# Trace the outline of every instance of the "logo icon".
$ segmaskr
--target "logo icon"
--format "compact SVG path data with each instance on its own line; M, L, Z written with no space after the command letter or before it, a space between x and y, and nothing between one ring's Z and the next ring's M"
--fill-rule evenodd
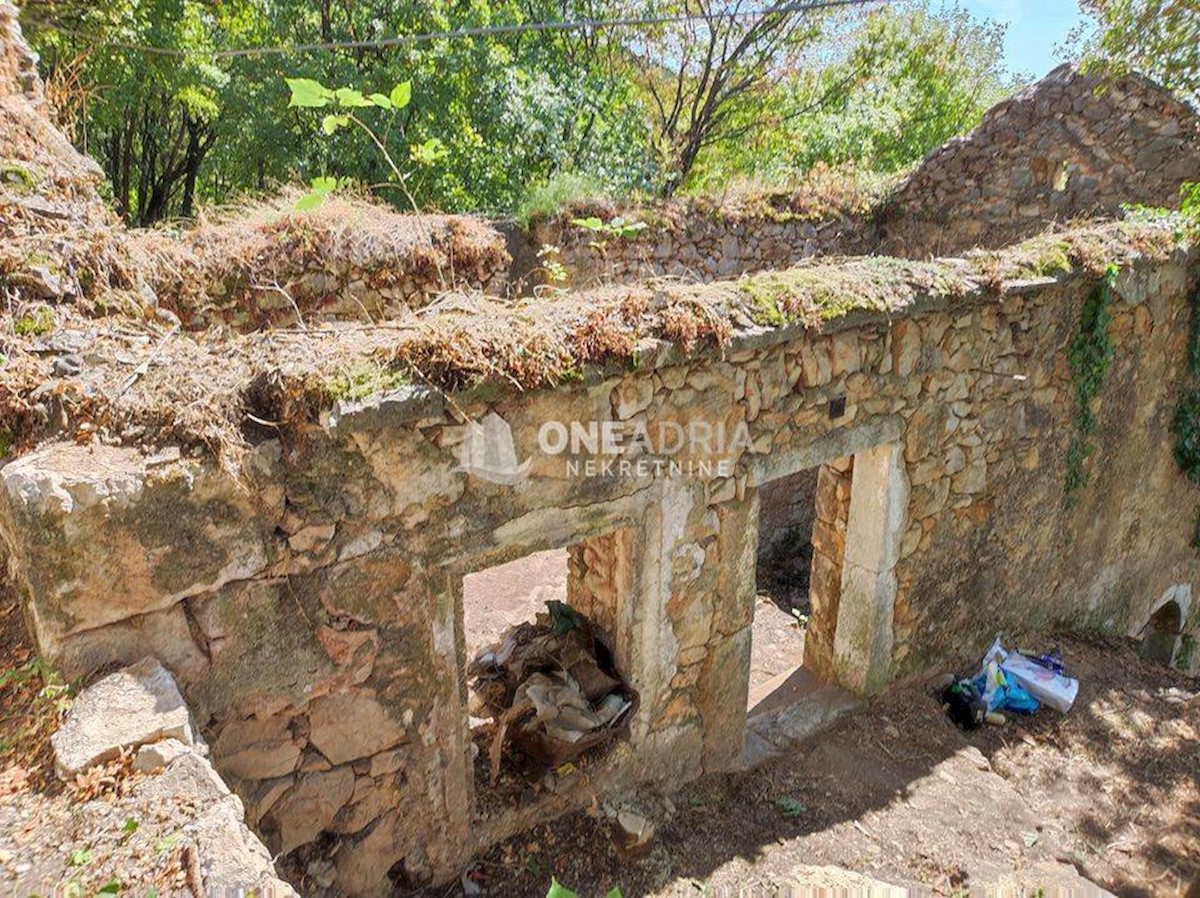
M513 485L525 479L533 459L528 459L523 463L518 463L514 441L510 425L496 413L491 412L480 421L471 421L466 424L464 438L458 452L460 465L456 470L465 472L486 481L503 485Z

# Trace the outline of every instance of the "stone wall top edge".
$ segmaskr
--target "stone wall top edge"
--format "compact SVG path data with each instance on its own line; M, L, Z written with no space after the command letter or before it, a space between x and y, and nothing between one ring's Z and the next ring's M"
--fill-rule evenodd
M720 347L709 346L689 354L667 340L655 340L640 347L638 368L632 370L624 363L588 366L569 387L589 386L632 373L644 374L678 365L725 358L732 354L766 350L781 344L799 342L809 337L826 336L855 330L872 331L889 328L895 321L945 311L952 308L967 310L992 302L1003 303L1007 298L1034 294L1051 287L1084 279L1087 274L1078 271L1056 276L1007 282L999 295L980 288L959 296L923 294L901 308L886 312L860 309L827 321L815 329L797 321L778 327L755 327L736 331L728 344ZM446 395L438 389L420 385L406 385L396 389L380 392L351 403L339 403L323 416L323 423L329 432L349 433L401 426L442 413L447 404ZM507 392L507 385L497 381L454 396L456 400L470 400L470 394L476 391L495 393L493 387Z
M897 321L954 309L968 310L991 303L1002 304L1012 298L1034 296L1045 290L1086 280L1089 273L1078 269L1055 276L1034 277L1006 282L998 294L981 287L962 295L923 294L901 308L885 312L859 309L825 322L817 330L796 322L777 327L758 327L738 330L724 347L706 347L690 354L666 340L656 340L641 347L638 366L634 372L624 363L588 366L580 379L568 387L589 386L632 373L646 373L683 364L720 359L740 352L763 351L784 343L798 342L808 337L832 335L854 330L873 331L890 327ZM446 395L439 389L418 385L408 385L372 395L352 403L340 404L323 417L327 430L346 433L402 426L415 421L442 414L447 404ZM1138 267L1184 265L1200 256L1200 249L1178 249L1170 260L1158 263L1144 257L1131 264ZM484 392L494 393L493 387L507 392L507 385L498 382L488 384ZM471 400L468 393L454 398Z

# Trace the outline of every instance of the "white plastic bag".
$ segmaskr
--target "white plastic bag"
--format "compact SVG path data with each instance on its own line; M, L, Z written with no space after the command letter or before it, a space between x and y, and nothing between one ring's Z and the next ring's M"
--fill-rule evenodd
M1006 673L1011 674L1018 684L1041 702L1063 713L1069 711L1077 695L1079 685L1078 680L1057 673L1016 652L1010 653L1003 648L998 635L993 644L984 655L982 669L986 672L989 662L997 662Z
M1062 713L1069 712L1077 696L1079 681L1057 673L1016 652L1007 655L1001 665L1004 670L1013 676L1016 681L1038 700Z

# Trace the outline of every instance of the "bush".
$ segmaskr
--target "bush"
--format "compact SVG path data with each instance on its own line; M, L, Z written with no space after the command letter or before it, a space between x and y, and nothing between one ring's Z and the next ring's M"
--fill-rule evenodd
M553 175L549 180L533 185L517 208L515 218L525 228L533 221L552 218L570 204L603 196L605 192L604 186L598 179L581 173L564 171Z

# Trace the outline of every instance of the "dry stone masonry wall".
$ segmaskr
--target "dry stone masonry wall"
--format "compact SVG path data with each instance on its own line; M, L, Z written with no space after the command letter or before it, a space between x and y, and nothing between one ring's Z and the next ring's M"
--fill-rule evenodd
M212 749L213 762L245 802L248 821L289 865L329 864L337 887L349 894L383 894L392 881L446 880L475 851L554 815L644 782L671 789L703 773L736 765L744 731L761 485L821 464L814 580L835 586L813 605L811 665L857 692L977 651L997 632L1067 626L1136 631L1165 592L1198 588L1190 515L1180 515L1177 497L1187 486L1170 453L1169 424L1184 376L1189 260L1127 270L1118 284L1110 333L1117 351L1098 409L1102 429L1087 485L1072 506L1062 501L1076 396L1065 352L1091 282L1072 278L1009 291L1000 301L918 304L896 322L880 316L821 333L787 329L743 336L721 355L648 359L635 371L574 386L454 405L416 387L389 396L387 414L342 417L294 442L263 441L242 482L198 460L145 456L135 449L50 445L3 467L0 525L40 648L72 674L153 653L175 674ZM619 671L641 695L626 736L600 756L515 798L492 791L473 754L467 722L462 577L538 550L572 546L569 592L611 638ZM724 449L719 466L701 466L711 447L669 457L682 468L634 467L586 476L589 454L548 454L537 438L546 421L601 422L630 427L696 422L747 436ZM469 425L494 413L510 426L525 478L516 486L468 475L459 464ZM656 459L646 447L624 461Z
M532 249L543 252L542 265L548 260L564 265L566 278L555 285L576 287L610 283L627 283L658 277L674 277L696 282L709 282L773 268L784 268L814 256L868 251L872 240L862 218L848 214L819 214L790 210L785 202L778 210L771 207L769 194L759 199L768 210L735 215L717 210L704 210L685 202L643 207L607 206L599 210L606 222L619 215L648 226L631 237L599 234L571 223L574 214L533 224L528 238ZM533 280L546 280L544 269L532 273Z
M1197 254L1180 250L1169 260L1128 264L1116 283L1107 332L1116 352L1095 404L1098 428L1083 487L1065 501L1079 390L1067 354L1093 281L1075 272L917 300L893 311L821 316L821 325L743 326L727 346L689 353L661 342L626 365L577 371L557 387L520 392L500 386L453 396L405 385L281 429L264 420L238 473L181 451L54 439L0 467L0 534L37 648L71 678L121 663L164 696L168 671L180 694L170 726L134 739L149 764L200 776L210 762L239 798L210 783L224 821L238 810L284 868L351 895L386 895L397 884L453 880L471 855L540 821L644 784L670 791L706 772L732 769L743 755L762 491L818 467L814 522L813 610L806 661L820 677L860 695L979 652L1001 628L1018 635L1059 626L1138 634L1165 601L1180 603L1184 634L1200 635L1193 504L1172 454L1171 421L1184 386ZM1195 169L1194 118L1136 77L1099 94L1090 79L1065 68L993 112L976 134L931 157L902 189L882 237L910 254L961 246L1120 201L1164 202ZM463 577L536 551L568 548L568 597L603 630L619 673L639 695L635 711L611 746L514 791L493 786L469 731ZM707 281L825 253L873 248L877 233L842 213L824 219L770 215L659 226L597 248L574 232L554 235L576 281L661 274ZM335 251L290 269L255 254L229 280L205 277L202 302L175 310L189 328L229 322L244 330L306 318L399 315L431 298L423 285L401 282L394 297L337 261ZM15 17L0 4L0 113L53 130L29 105L28 56L13 55ZM472 286L491 288L503 249L484 234L482 268L462 268ZM625 434L550 451L543 427ZM354 207L333 225L378 238ZM691 435L667 451L664 433ZM244 840L257 864L267 852ZM181 270L212 272L194 259Z
M25 42L21 34L17 11L12 5L0 2L0 98L17 95L35 105L40 105L44 100L44 89L37 70L38 59Z
M1182 182L1200 180L1200 121L1194 111L1139 74L1108 81L1064 64L1030 87L993 107L974 131L935 150L891 197L881 215L880 252L911 257L952 254L977 246L1004 246L1041 228L1047 222L1100 213L1115 215L1123 204L1177 207Z

